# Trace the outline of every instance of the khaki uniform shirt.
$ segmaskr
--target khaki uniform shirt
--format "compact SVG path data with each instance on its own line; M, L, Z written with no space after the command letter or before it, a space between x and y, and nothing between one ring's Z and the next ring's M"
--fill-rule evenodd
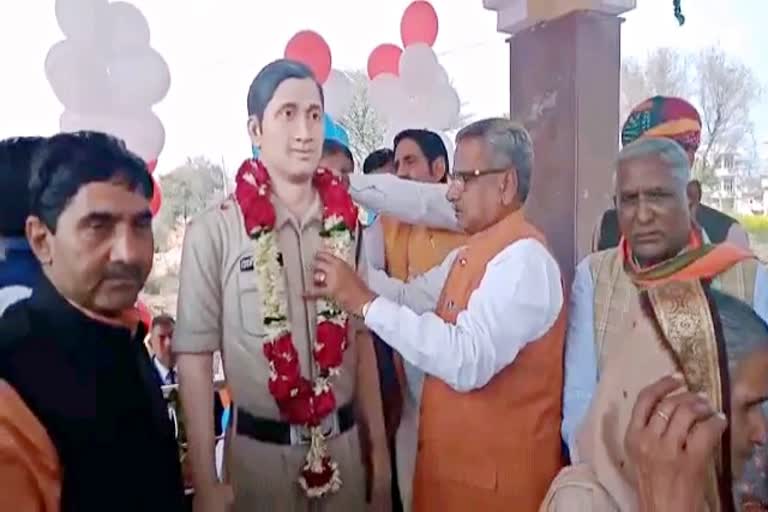
M178 317L173 342L174 351L181 353L202 353L222 350L226 378L235 404L258 417L280 419L279 411L268 389L269 367L262 348L266 338L261 309L261 292L257 286L254 257L254 243L246 233L241 212L235 200L230 197L218 205L207 210L189 224L185 235L179 279ZM322 205L318 196L302 219L297 219L277 197L273 196L272 201L276 211L276 230L285 268L288 313L294 342L299 355L303 375L311 380L315 373L312 362L312 348L315 337L316 313L314 301L305 301L303 296L314 278L311 267L315 253L321 246L320 232L322 219ZM344 357L341 374L332 380L338 406L348 403L354 396L356 371L356 343L350 343Z

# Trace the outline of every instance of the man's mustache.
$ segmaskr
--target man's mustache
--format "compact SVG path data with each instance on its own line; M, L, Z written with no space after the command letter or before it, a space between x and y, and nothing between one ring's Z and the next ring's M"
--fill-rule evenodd
M137 265L123 264L112 264L106 268L102 278L105 280L111 279L122 280L131 280L139 283L143 281L143 273L141 268Z

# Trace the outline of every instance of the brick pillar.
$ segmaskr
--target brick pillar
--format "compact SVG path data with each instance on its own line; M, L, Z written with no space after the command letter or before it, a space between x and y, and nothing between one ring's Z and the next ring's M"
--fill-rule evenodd
M531 194L527 206L531 220L545 232L562 267L565 279L570 283L575 264L589 252L594 225L602 212L610 205L613 165L618 150L619 132L620 17L595 11L577 11L555 19L523 29L510 37L510 110L512 118L523 122L532 134L535 146L535 163Z

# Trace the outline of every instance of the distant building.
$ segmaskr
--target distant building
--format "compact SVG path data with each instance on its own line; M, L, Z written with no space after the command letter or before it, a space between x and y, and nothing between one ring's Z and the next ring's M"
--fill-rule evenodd
M714 182L706 186L704 202L713 207L725 212L740 215L762 215L768 213L768 176L754 175L753 162L737 153L725 153L715 157Z

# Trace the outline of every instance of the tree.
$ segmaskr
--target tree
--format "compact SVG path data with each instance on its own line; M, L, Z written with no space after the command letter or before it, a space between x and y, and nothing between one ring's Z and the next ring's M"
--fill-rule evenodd
M174 229L179 222L186 224L190 218L214 202L224 198L227 176L222 166L212 163L206 157L198 156L192 158L188 158L185 163L171 172L160 177L160 184L163 196L162 207L154 223L158 250L165 250L165 243L169 233Z
M347 130L350 140L351 151L360 165L370 153L382 147L386 126L384 121L380 119L371 105L368 96L368 77L364 71L347 71L348 76L353 80L355 92L352 104L347 113L339 121Z
M621 71L621 122L623 123L632 108L647 98L657 95L674 96L686 98L697 107L702 119L702 140L694 172L704 184L712 183L716 156L726 153L754 154L754 136L749 113L762 92L753 71L736 57L729 56L716 46L702 50L692 57L674 49L662 48L653 51L643 61L631 58L623 60Z
M696 58L698 95L702 125L702 144L698 156L697 173L704 183L713 180L714 164L718 154L735 152L740 149L749 154L753 152L755 144L753 126L750 116L751 110L760 97L761 88L752 70L737 58L727 55L720 48L712 47L702 51Z
M361 164L370 153L385 146L391 145L391 141L384 140L387 130L386 122L379 117L370 103L368 96L368 76L364 71L359 70L345 72L353 80L355 92L352 104L346 115L342 117L339 121L347 130L350 140L351 150L357 162ZM452 132L464 126L469 120L471 116L464 111L466 103L462 102L460 113L454 126L448 127L444 132Z
M621 67L621 101L620 110L622 124L633 108L649 97L657 95L684 97L689 97L691 92L691 85L689 60L687 56L677 50L668 48L659 48L648 54L644 62L634 58L623 59Z

